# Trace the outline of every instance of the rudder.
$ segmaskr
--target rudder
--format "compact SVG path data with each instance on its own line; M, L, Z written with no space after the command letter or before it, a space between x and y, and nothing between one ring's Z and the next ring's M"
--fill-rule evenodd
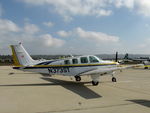
M12 45L10 46L12 50L12 54L15 67L16 66L25 66L32 65L34 61L24 48L20 42L18 45Z

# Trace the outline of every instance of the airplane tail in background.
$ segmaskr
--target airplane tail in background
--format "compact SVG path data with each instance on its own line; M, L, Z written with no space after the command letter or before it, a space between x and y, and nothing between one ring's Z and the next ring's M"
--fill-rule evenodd
M124 59L129 59L128 54L129 53L126 53Z
M35 62L34 61L24 48L20 42L18 45L12 45L10 46L12 50L12 54L15 67L16 66L26 66L31 65Z

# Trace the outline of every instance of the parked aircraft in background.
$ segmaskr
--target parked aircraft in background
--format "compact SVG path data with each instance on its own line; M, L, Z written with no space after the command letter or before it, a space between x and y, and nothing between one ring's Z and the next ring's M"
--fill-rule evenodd
M123 57L123 62L134 63L135 64L136 63L137 64L142 63L146 61L150 60L150 58L149 57L145 57L135 58L130 58L128 53L126 53L124 59Z
M55 75L74 76L76 81L80 81L81 80L81 76L88 75L90 75L92 80L92 84L94 85L98 85L100 77L104 75L111 75L112 77L112 82L116 82L116 78L114 77L114 73L117 69L118 70L124 69L130 67L134 67L132 66L120 67L119 63L110 61L105 61L93 55L89 55L74 57L74 56L67 58L63 59L51 60L33 60L31 57L24 48L20 42L18 45L11 45L11 46L13 57L15 67L13 67L13 69L17 69L25 71L35 72L44 74Z

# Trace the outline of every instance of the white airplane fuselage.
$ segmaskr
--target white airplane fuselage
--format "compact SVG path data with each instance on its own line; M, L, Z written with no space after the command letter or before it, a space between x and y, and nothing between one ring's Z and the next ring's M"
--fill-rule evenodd
M67 76L77 76L77 75L79 76L83 74L87 74L88 76L88 72L94 70L98 69L103 70L107 69L110 68L116 67L118 63L110 61L104 61L95 56L87 55L88 56L73 57L69 57L71 58L57 60L51 61L40 62L40 63L30 66L22 67L14 67L14 69L20 69L24 71L36 72L46 74L55 75L55 74ZM97 63L91 63L89 57L92 57L96 59L97 61ZM82 58L86 58L87 59L86 63L82 63L81 60ZM76 60L77 62L75 65L73 62L73 60ZM65 64L66 61L70 62L68 63L70 64ZM103 71L102 70L102 73L103 75ZM100 72L99 74L101 74Z

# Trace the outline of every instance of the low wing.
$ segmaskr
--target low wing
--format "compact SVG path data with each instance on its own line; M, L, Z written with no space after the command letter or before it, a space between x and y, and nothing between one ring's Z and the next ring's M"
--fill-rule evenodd
M140 67L138 66L143 66L143 64L138 64L140 65L135 65L125 66L121 65L116 67L109 68L105 68L101 69L103 68L98 68L88 71L85 72L80 75L91 75L102 74L100 75L108 74L114 71L121 70L129 68Z

